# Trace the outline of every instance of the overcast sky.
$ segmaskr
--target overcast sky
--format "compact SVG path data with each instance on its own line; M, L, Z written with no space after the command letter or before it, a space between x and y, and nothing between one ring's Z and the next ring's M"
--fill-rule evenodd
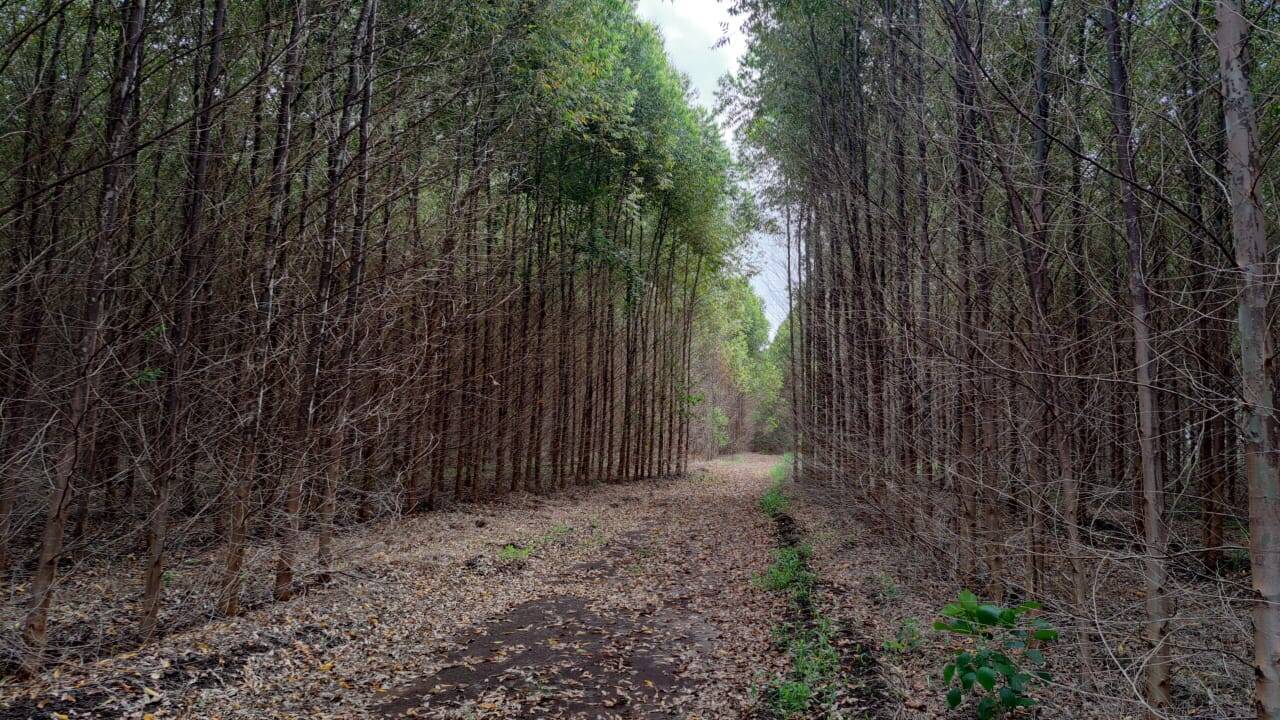
M698 102L709 109L714 109L716 90L720 76L736 71L746 43L738 24L728 13L728 3L718 0L637 0L638 13L661 28L672 64L689 77L698 94ZM764 301L766 314L774 330L784 318L787 311L785 251L773 237L757 237L754 261L761 271L752 280L752 285ZM727 38L727 42L718 48L714 47L721 38ZM727 142L732 138L727 129L724 133Z

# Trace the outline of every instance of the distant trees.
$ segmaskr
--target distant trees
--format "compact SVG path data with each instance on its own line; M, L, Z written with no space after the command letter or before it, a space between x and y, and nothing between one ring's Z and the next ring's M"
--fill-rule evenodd
M693 355L705 295L735 272L729 254L745 233L718 128L688 101L685 81L668 66L658 34L620 0L455 3L426 0L70 0L33 0L0 8L0 92L6 109L0 141L1 314L0 569L24 608L20 642L7 643L29 672L41 666L58 622L57 586L70 561L144 549L137 639L149 638L181 612L240 613L247 592L286 599L334 569L334 528L370 517L507 493L669 474L684 468L690 437ZM168 559L177 549L220 546L208 607L166 597ZM245 561L250 538L274 542L274 577Z
M712 279L696 317L692 343L693 373L690 386L694 395L690 410L698 421L691 424L694 437L690 450L695 456L711 457L721 453L749 450L782 451L785 443L777 436L780 425L778 399L785 365L771 348L770 328L761 299L753 291L746 276L733 275Z
M945 573L990 595L1045 598L1076 635L1082 665L1101 696L1135 702L1154 718L1243 702L1235 693L1208 697L1185 684L1181 667L1221 678L1243 637L1232 630L1252 606L1258 716L1277 717L1277 641L1275 517L1275 249L1265 220L1277 189L1259 144L1276 134L1276 15L1270 8L1222 2L1211 19L1207 3L1039 2L1019 6L944 0L940 4L739 0L733 7L752 43L731 99L749 157L793 246L793 419L805 479L845 487L852 502L877 509L883 521L911 530ZM1254 593L1242 592L1231 576L1248 544Z

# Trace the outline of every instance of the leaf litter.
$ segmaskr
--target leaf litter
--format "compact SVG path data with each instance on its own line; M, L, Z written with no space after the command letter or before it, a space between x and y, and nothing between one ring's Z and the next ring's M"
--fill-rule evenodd
M526 495L372 526L340 537L338 557L345 559L331 584L315 587L293 602L262 605L238 618L213 621L171 634L138 650L59 666L30 682L0 682L0 718L207 718L211 720L286 718L518 718L522 717L635 718L680 717L701 720L741 717L757 702L756 689L785 666L785 659L770 642L771 623L785 611L780 600L751 582L770 562L770 522L755 507L776 457L744 455L703 463L689 477L604 486L549 498Z

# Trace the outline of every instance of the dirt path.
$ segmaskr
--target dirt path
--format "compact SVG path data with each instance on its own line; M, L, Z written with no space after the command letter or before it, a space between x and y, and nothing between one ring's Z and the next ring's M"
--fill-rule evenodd
M779 596L754 587L752 579L770 563L771 524L756 507L777 457L745 455L705 463L687 479L602 487L576 498L522 498L500 505L423 516L346 539L349 565L340 582L295 601L177 635L143 651L52 674L38 684L14 689L0 717L367 718L734 718L749 715L757 700L753 692L786 665L770 641L770 628L785 610Z

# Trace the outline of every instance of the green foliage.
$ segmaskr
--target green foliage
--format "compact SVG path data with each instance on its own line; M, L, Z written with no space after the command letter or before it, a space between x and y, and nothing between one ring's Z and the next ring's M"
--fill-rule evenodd
M786 482L789 478L794 465L794 455L788 452L779 463L773 466L770 470L770 477L775 485L780 485Z
M770 705L777 716L787 718L802 715L817 706L831 704L841 686L841 657L834 641L837 629L834 623L822 616L816 616L810 624L796 623L787 625L775 631L775 638L786 645L792 672L784 679L777 679L769 687Z
M713 406L710 410L710 429L716 453L724 451L729 445L731 441L728 433L729 419L723 409L717 406Z
M774 485L761 497L760 502L761 510L767 515L771 517L777 517L785 512L789 504L789 500L779 485Z
M822 616L814 601L813 594L818 578L809 565L812 548L805 544L780 547L774 551L772 565L755 580L759 586L772 591L786 593L793 612L806 619L774 627L774 641L787 648L791 670L787 676L775 679L767 688L767 695L772 712L781 719L806 715L816 708L829 706L836 698L842 685L841 656L835 644L836 628L834 623ZM761 510L776 519L785 512L788 501L782 487L792 467L791 458L784 458L773 470L774 483L760 500Z
M901 623L894 639L885 641L882 646L888 652L905 653L915 648L920 642L922 638L919 628L919 622L914 618L906 618Z
M698 312L693 343L701 365L698 371L699 394L707 398L712 406L706 417L706 434L711 445L709 451L719 453L734 445L759 445L754 441L764 434L775 433L779 425L775 417L782 380L782 366L775 364L769 352L769 324L764 312L763 301L752 291L749 273L734 271L712 279Z
M528 560L532 553L532 548L519 546L519 545L509 543L502 548L498 554L499 561L505 564L521 564Z
M812 549L805 545L781 548L775 551L773 563L759 579L759 584L766 589L776 591L785 591L795 600L808 597L811 591L816 578L807 565Z
M759 406L755 409L755 436L752 447L764 452L776 452L795 445L795 440L790 436L791 428L787 419L791 411L790 404L792 398L787 388L791 341L791 322L789 316L781 324L762 355L765 375L762 384L763 390Z
M841 679L841 658L835 643L836 625L826 618L818 615L811 624L793 623L774 628L774 640L787 648L791 671L787 677L777 679L768 686L768 693L771 707L777 716L787 718L802 715L816 706L833 700Z
M785 457L782 461L771 468L770 475L772 482L771 486L761 498L760 503L761 510L770 517L775 518L785 513L789 505L789 499L783 490L783 486L789 477L792 465Z
M1027 694L1028 686L1037 681L1049 681L1050 675L1042 669L1026 671L1028 667L1042 668L1047 661L1040 647L1058 641L1058 631L1041 618L1030 617L1028 613L1041 607L1038 602L1030 601L1009 608L980 602L974 594L966 590L960 593L956 602L947 605L941 612L943 618L933 624L935 629L971 638L976 642L971 648L957 651L943 670L943 681L949 688L946 698L949 707L956 708L962 704L966 694L977 700L976 711L978 720L989 720L1017 708L1034 706L1036 701Z
M901 594L894 577L886 572L877 576L877 580L879 585L878 592L881 597L886 600L892 600L898 598Z
M799 714L808 708L814 694L811 685L801 681L785 681L777 684L773 689L773 702L775 711L785 717L789 717Z
M145 385L154 383L163 377L165 373L162 368L152 367L145 367L137 372L131 380L134 385Z
M566 524L559 524L552 527L548 532L541 540L541 544L547 545L550 544L560 544L565 542L573 532L573 528Z

